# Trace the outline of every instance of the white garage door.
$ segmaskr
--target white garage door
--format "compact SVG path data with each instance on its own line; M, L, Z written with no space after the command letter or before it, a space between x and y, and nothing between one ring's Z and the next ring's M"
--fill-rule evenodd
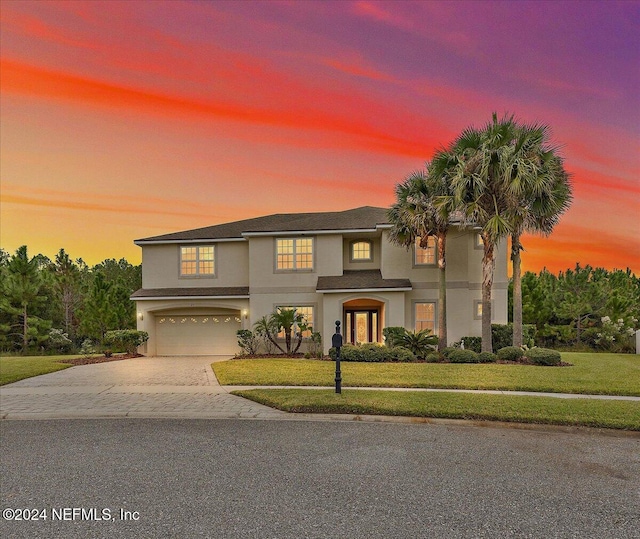
M239 351L236 332L241 328L241 321L238 316L226 314L222 315L168 315L156 317L156 354L162 356L191 355L232 355Z

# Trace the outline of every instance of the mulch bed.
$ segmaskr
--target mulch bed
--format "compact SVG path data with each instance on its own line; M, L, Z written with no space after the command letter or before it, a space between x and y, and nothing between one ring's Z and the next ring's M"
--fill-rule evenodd
M121 355L112 355L111 357L101 356L93 357L71 358L59 361L61 363L71 364L75 366L80 365L84 365L108 362L134 358L141 357L145 357L140 354L123 354Z

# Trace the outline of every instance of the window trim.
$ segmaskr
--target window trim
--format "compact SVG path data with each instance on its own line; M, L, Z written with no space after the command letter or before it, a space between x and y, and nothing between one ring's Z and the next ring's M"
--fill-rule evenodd
M417 254L419 246L418 243L420 238L416 238L416 240L413 244L412 248L413 254L413 267L436 267L438 259L437 242L436 236L430 234L428 238L433 239L434 246L433 247L434 257L434 261L431 263L421 263L417 261Z
M315 255L316 251L316 242L314 236L286 236L274 238L274 244L273 248L274 256L274 273L311 273L315 271L316 263ZM296 260L296 240L300 240L303 239L307 239L311 240L311 268L295 268ZM293 268L278 268L278 241L291 240L293 241Z
M217 277L217 247L215 243L211 244L181 245L178 246L178 274L180 279L192 279L215 278ZM204 248L202 247L213 248L213 273L200 273L199 269L200 255L200 248ZM182 249L196 248L196 254L195 262L196 266L196 272L192 274L186 273L182 273L182 264L183 260Z
M417 331L417 304L431 304L434 306L433 311L434 315L434 319L433 321L434 327L432 331L432 335L437 335L438 329L438 304L437 300L425 299L413 300L412 311L413 322L412 326L414 331Z
M372 240L366 239L356 239L349 242L349 261L353 263L359 263L374 262L374 245ZM359 243L367 243L369 246L369 250L370 256L367 258L354 258L354 246Z

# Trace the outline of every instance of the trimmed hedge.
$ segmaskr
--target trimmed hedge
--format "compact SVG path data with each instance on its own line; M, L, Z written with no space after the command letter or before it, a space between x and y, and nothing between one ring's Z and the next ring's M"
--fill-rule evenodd
M496 354L488 352L482 352L478 354L478 359L480 363L491 363L496 362L497 358Z
M524 356L524 352L520 347L507 346L498 350L497 355L497 359L504 361L518 361Z
M513 345L513 326L512 322L507 324L491 324L492 334L492 346L493 350L496 350ZM523 324L523 343L529 346L533 346L536 333L536 326L529 324Z
M393 347L391 348L370 343L359 345L346 344L341 347L341 361L370 362L383 362L387 361L394 362L411 362L416 360L415 356L411 351L401 347ZM336 349L332 347L329 351L329 355L334 362L336 358Z
M452 363L476 363L480 362L479 358L479 354L471 350L463 349L454 349L448 356L448 360Z
M426 355L425 361L429 363L436 363L440 361L440 356L437 352L433 352Z
M554 350L543 348L532 348L526 352L525 357L535 364L537 365L550 366L556 366L561 364L561 357L560 353Z
M464 349L472 350L477 353L481 352L482 341L482 337L472 336L466 336L461 339L464 343Z

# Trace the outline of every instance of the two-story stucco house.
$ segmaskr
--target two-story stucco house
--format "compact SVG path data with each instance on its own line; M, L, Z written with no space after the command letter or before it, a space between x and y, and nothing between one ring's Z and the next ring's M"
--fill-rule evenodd
M143 288L132 294L137 305L138 329L149 332L146 353L150 355L188 355L233 354L239 351L236 335L238 328L252 329L256 320L280 307L296 307L322 335L325 351L329 348L336 320L341 320L345 342L383 342L382 328L389 326L403 326L411 330L428 328L437 333L438 272L435 244L425 249L415 246L408 250L387 241L390 227L385 208L361 207L341 212L277 214L137 240L136 244L142 247ZM447 277L448 341L452 342L462 337L481 334L481 263L483 250L477 232L454 225L447 239ZM505 250L502 244L497 250L493 297L493 322L505 323L507 318L507 262Z

